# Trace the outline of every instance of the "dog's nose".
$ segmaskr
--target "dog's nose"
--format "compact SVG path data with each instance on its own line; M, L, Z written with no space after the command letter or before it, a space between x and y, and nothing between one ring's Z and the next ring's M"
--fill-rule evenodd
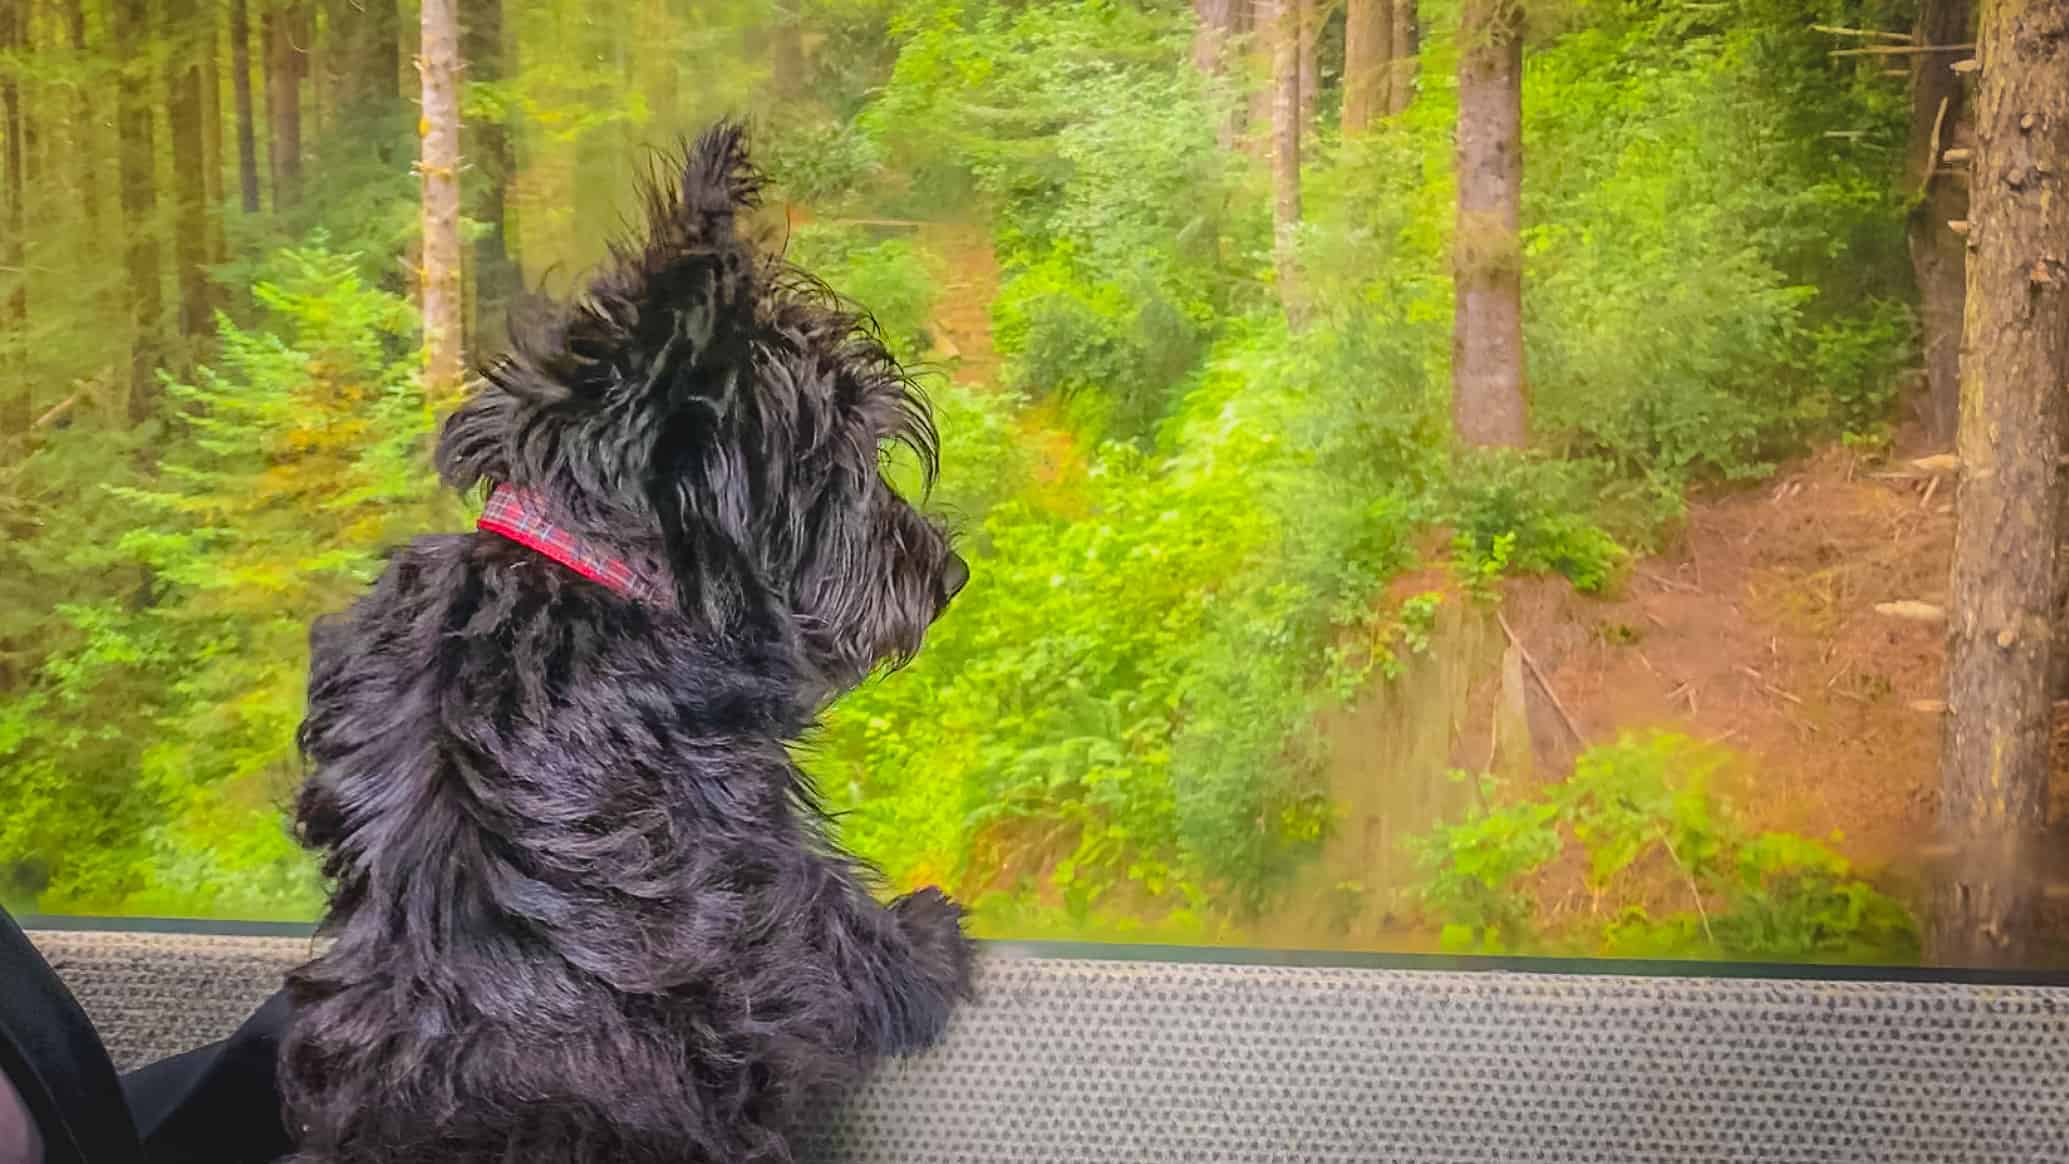
M965 560L958 554L951 551L946 562L943 578L946 598L953 599L969 581L970 571Z

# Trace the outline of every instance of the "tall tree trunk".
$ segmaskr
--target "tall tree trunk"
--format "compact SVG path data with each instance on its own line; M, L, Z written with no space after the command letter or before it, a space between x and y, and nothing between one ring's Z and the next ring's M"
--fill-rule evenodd
M1278 13L1281 0L1251 0L1247 12L1248 54L1242 70L1248 99L1244 118L1245 148L1260 157L1269 158L1273 147L1274 119L1273 115L1276 98L1276 46L1279 38Z
M223 148L221 79L219 43L220 11L217 0L203 0L205 26L196 31L201 38L199 69L202 83L205 195L207 207L207 254L209 263L219 263L228 257L222 227L224 154Z
M348 62L348 14L356 14L358 19L364 19L364 8L354 9L354 0L315 0L304 6L304 35L300 40L304 53L304 75L311 79L308 118L314 137L320 140L336 129L338 115L344 104L345 69Z
M1265 0L1269 7L1260 10L1260 27L1270 29L1272 53L1272 164L1274 195L1274 256L1280 301L1290 321L1298 324L1300 317L1300 288L1294 247L1301 215L1300 165L1301 115L1300 23L1305 0Z
M9 53L9 61L0 73L0 134L4 134L4 230L0 230L0 288L4 288L4 320L0 320L0 453L11 453L15 441L26 441L33 404L25 363L28 323L26 182L23 99L19 81L20 63L26 59L27 0L0 0L0 52Z
M640 70L652 94L652 105L662 126L672 133L677 132L682 116L681 78L683 53L678 49L680 21L670 8L670 0L642 0L639 12L639 35L646 50L645 62ZM506 63L504 76L514 75L514 63ZM800 66L804 65L800 43Z
M1294 0L1297 11L1298 45L1298 96L1299 124L1304 132L1314 126L1320 82L1317 44L1320 15L1318 0Z
M479 178L475 218L482 226L474 244L472 325L466 334L473 351L501 345L502 318L519 284L519 275L511 256L507 223L509 212L508 190L516 169L509 127L499 118L479 120L471 126L470 170ZM506 77L503 0L465 0L462 54L470 81L495 82Z
M169 121L174 175L174 212L173 235L176 285L178 289L178 331L183 337L206 333L212 320L207 272L208 252L206 166L200 60L193 39L201 30L195 0L165 0L165 28L174 50L168 56Z
M447 403L456 396L462 383L461 341L460 154L459 60L457 0L421 0L421 48L418 65L422 83L422 131L420 169L422 188L422 257L421 286L427 393L434 402Z
M1928 953L1938 964L2024 966L2032 952L2036 914L2035 861L2046 820L2051 704L2048 682L2055 635L2056 538L2064 502L2059 469L2069 381L2069 5L2055 0L1986 0L1981 6L1971 199L1958 449L1962 467L1950 592L1947 714L1941 765L1941 825L1959 856L1936 887Z
M1197 25L1192 46L1192 57L1195 68L1212 81L1225 86L1231 60L1235 58L1234 40L1240 29L1241 15L1248 7L1250 0L1195 0L1194 7ZM1242 132L1242 108L1232 104L1218 127L1219 144L1224 150L1236 148Z
M347 0L330 8L329 55L333 72L334 99L340 111L371 109L397 96L397 18L395 0Z
M275 211L285 210L299 203L301 180L301 82L303 63L303 43L297 41L302 5L298 0L267 12L265 19L267 48L267 100L270 128L270 147Z
M369 0L366 18L368 22L371 53L367 66L370 93L379 98L387 99L401 96L400 82L402 66L400 49L401 25L396 0Z
M1392 43L1392 20L1394 0L1348 0L1345 28L1345 63L1341 125L1344 136L1348 138L1363 132L1374 118L1385 113L1388 107L1393 52Z
M803 46L803 29L798 5L780 6L771 32L770 55L770 87L772 96L779 100L793 99L804 91L806 62Z
M1521 446L1526 443L1528 422L1522 327L1520 242L1522 25L1520 0L1466 0L1460 20L1459 108L1457 122L1457 219L1454 239L1455 309L1453 345L1453 420L1459 440L1470 446Z
M74 154L76 188L89 233L89 243L97 242L101 236L102 210L101 188L97 165L102 156L97 147L95 128L101 121L93 113L89 92L94 86L83 83L73 94L71 149ZM73 66L84 76L88 60L84 0L65 0L64 13L68 47L71 53Z
M1194 0L1193 6L1196 24L1192 45L1192 60L1195 69L1205 76L1220 76L1224 67L1223 54L1232 30L1235 6L1242 0Z
M128 411L131 422L141 422L151 416L157 397L156 373L161 337L162 289L160 283L160 247L155 190L154 107L148 54L144 50L149 34L150 0L116 0L110 15L114 30L114 49L119 70L118 107L120 199L126 243L125 266L131 312L131 334Z
M1927 396L1921 411L1935 445L1945 448L1954 440L1959 408L1959 358L1964 307L1966 243L1948 224L1966 219L1968 211L1967 177L1943 172L1940 155L1955 142L1957 126L1966 126L1970 113L1963 85L1950 68L1950 54L1927 52L1912 57L1911 122L1904 179L1915 198L1907 221L1907 241L1920 299ZM1913 33L1919 45L1969 44L1973 24L1970 0L1922 0Z
M1391 7L1391 33L1390 38L1391 76L1387 86L1388 102L1385 110L1390 116L1405 111L1411 102L1416 88L1420 31L1416 0L1393 0Z
M241 209L247 214L256 214L261 209L254 120L255 116L250 51L251 37L248 18L248 0L229 0L233 98L235 109L235 133L237 141Z

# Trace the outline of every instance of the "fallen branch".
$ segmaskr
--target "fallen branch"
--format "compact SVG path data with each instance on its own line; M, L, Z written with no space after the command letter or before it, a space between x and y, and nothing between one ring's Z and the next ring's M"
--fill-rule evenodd
M1885 40L1903 44L1912 44L1915 38L1908 34L1869 29L1858 29L1818 24L1812 24L1811 30L1833 35Z
M1804 701L1800 698L1766 681L1760 673L1748 666L1740 665L1738 670L1750 677L1761 690L1800 706Z
M1891 45L1829 51L1827 55L1833 57L1915 55L1940 52L1973 51L1975 44L1955 44L1951 45Z
M1691 872L1678 856L1670 840L1663 837L1662 843L1671 860L1681 872L1689 889L1707 939L1715 946L1716 940L1705 908Z
M1676 580L1639 568L1634 570L1639 576L1664 588L1691 593L1700 593L1700 588L1694 585Z
M1917 200L1923 201L1928 193L1935 168L1930 163L1930 159L1938 157L1940 153L1943 122L1952 98L1943 96L1938 106L1930 136L1928 149L1925 156L1928 161L1921 178L1921 183L1916 196Z
M1496 611L1497 620L1507 639L1518 651L1519 656L1531 675L1561 718L1564 725L1579 746L1586 747L1586 740L1569 713L1530 653L1507 622L1504 615Z
M48 410L31 422L30 431L40 430L52 424L73 408L86 394L86 389L82 388Z
M1898 600L1874 605L1875 612L1884 616L1929 623L1943 623L1946 618L1945 609L1940 606L1915 600Z

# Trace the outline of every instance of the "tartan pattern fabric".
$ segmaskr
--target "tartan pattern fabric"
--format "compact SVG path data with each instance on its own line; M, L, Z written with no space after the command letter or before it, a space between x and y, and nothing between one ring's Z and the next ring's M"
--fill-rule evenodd
M622 559L551 521L545 500L534 491L510 485L497 485L492 489L476 528L513 540L626 597L643 602L655 602L661 589Z

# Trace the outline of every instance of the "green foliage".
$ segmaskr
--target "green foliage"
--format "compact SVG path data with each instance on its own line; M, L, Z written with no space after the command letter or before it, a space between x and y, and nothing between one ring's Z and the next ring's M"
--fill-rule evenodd
M1312 471L1349 450L1285 439L1344 401L1328 392L1357 346L1322 336L1295 343L1270 327L1230 344L1206 374L1220 405L1183 419L1172 457L1153 457L1128 444L1107 444L1073 495L1033 490L990 508L972 539L973 583L933 632L917 662L839 702L810 752L813 770L845 815L844 834L902 880L949 879L1080 915L1123 899L1156 913L1256 903L1320 838L1329 811L1316 777L1319 752L1306 723L1323 688L1321 658L1333 608L1360 604L1406 556L1406 505L1372 501L1384 467L1333 478Z
M1857 85L1853 69L1819 57L1799 6L1757 4L1742 12L1635 2L1607 5L1531 58L1525 107L1527 332L1537 428L1572 450L1603 456L1625 472L1738 477L1758 475L1809 438L1885 412L1895 371L1910 357L1907 319L1884 296L1904 278L1891 152L1835 147L1804 115L1889 143L1902 141L1902 109L1879 94L1891 87Z
M1609 585L1628 556L1617 542L1590 520L1585 467L1571 463L1495 453L1483 455L1461 465L1451 485L1450 519L1455 529L1454 562L1467 576L1484 578L1511 570L1564 575L1583 593L1599 592Z
M1569 778L1493 807L1476 808L1462 821L1410 842L1426 870L1424 906L1441 921L1448 948L1493 952L1548 948L1611 956L1719 957L1795 961L1905 961L1918 955L1918 927L1902 905L1854 875L1848 862L1815 840L1783 833L1748 834L1714 785L1729 756L1676 734L1657 732L1584 751ZM1547 922L1538 905L1547 868L1568 855L1578 861L1583 886L1593 898L1592 921ZM1643 899L1646 886L1666 886L1677 907L1657 918ZM1489 782L1482 787L1483 803L1497 792Z
M426 455L431 416L413 378L415 321L406 303L363 284L356 256L330 253L320 241L279 254L253 292L266 326L249 330L221 321L221 360L188 383L167 385L180 406L179 427L153 484L111 487L105 495L128 529L113 541L114 558L141 567L149 589L136 600L60 606L76 644L51 655L26 690L0 707L1 795L12 809L0 827L0 850L34 871L45 907L305 916L317 900L309 864L286 837L277 808L295 776L293 733L301 712L308 621L344 604L371 578L380 550L433 521ZM64 778L112 749L124 753L108 803L95 804L90 785Z
M928 325L938 293L940 271L906 238L894 237L872 242L858 229L812 224L798 228L790 237L788 258L832 287L846 300L867 310L897 356L906 361L915 360L929 346Z
M805 122L785 132L768 138L759 160L772 180L790 199L824 209L842 206L853 200L882 171L882 159L875 141L848 122Z
M1209 80L1191 66L1192 7L1174 0L758 0L685 12L647 4L600 16L557 4L510 9L502 38L515 51L466 85L468 121L507 132L517 173L469 169L475 207L498 205L527 282L565 286L632 212L631 177L678 133L723 110L760 109L758 151L781 196L818 216L791 235L791 256L872 313L901 357L923 359L964 278L889 219L986 227L1002 274L990 311L999 384L927 381L944 444L944 475L925 504L955 527L975 575L915 663L843 699L802 753L856 846L905 884L945 881L977 901L984 932L1225 939L1234 920L1266 913L1328 837L1335 815L1319 721L1438 646L1439 596L1381 599L1434 529L1454 535L1451 563L1468 596L1491 600L1508 573L1558 573L1587 593L1613 589L1631 551L1658 546L1692 481L1751 477L1816 438L1886 431L1892 384L1915 357L1894 173L1904 104L1875 61L1835 62L1805 23L1904 28L1882 0L1587 3L1534 22L1526 58L1525 301L1537 455L1453 457L1448 434L1456 5L1427 3L1417 100L1354 142L1325 127L1302 142L1304 330L1290 332L1272 292L1271 207L1264 159L1216 140L1253 79L1246 66ZM383 97L306 118L304 199L255 216L226 210L228 318L219 337L186 337L161 414L129 427L105 337L128 326L115 252L38 192L31 253L33 316L20 366L39 411L80 390L79 424L38 439L0 489L0 896L58 907L295 916L314 907L313 875L282 827L309 617L349 600L386 544L458 522L430 489L405 293L417 223L407 103ZM1667 737L1591 750L1568 778L1429 837L1427 899L1453 945L1802 958L1899 956L1915 939L1904 913L1814 841L1752 833L1712 790L1717 757ZM1541 918L1535 888L1568 858L1605 905L1580 931ZM93 91L97 72L70 58L36 77L53 91ZM886 471L911 496L923 486L910 457L892 453ZM1332 908L1369 892L1332 874Z
M913 178L913 197L936 207L984 202L995 216L1003 283L992 310L1009 383L1033 395L1071 398L1087 431L1126 439L1146 435L1205 351L1216 316L1247 297L1240 250L1230 255L1222 232L1228 196L1242 174L1216 145L1204 95L1190 70L1172 68L1191 32L1181 9L1106 2L1039 4L1011 10L946 2L912 5L902 19L900 52L890 82L861 119L895 165ZM1264 219L1245 222L1248 246L1262 245Z

